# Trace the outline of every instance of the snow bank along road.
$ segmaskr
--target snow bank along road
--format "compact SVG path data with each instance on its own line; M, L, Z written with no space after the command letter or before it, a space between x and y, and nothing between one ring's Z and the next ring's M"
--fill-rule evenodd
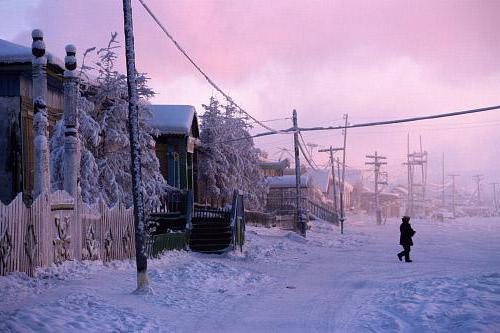
M150 278L154 291L153 295L139 296L130 294L135 285L135 268L132 262L114 262L106 266L96 262L73 262L43 270L35 280L20 273L0 278L0 332L500 332L500 219L462 219L448 222L410 221L417 232L412 253L413 263L402 263L397 260L400 221L393 220L377 227L371 218L351 216L346 226L346 234L339 235L338 228L324 222L314 222L306 240L293 233L272 229L248 227L248 243L243 254L207 255L185 252L171 252L156 260L150 261Z

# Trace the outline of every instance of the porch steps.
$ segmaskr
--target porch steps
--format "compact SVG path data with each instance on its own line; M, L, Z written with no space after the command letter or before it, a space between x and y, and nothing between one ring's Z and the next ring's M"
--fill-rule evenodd
M210 253L220 254L226 251L231 244L232 234L231 225L230 227L229 221L212 222L197 221L199 222L193 222L189 243L190 249L195 252Z

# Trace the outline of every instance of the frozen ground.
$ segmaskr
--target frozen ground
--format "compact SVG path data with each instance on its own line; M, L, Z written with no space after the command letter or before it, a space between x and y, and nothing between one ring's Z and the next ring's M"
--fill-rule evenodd
M345 234L340 236L337 228L323 222L314 222L306 240L292 233L273 229L248 227L248 243L243 254L236 253L223 256L197 254L185 252L172 252L150 263L150 278L154 291L154 295L140 296L130 294L136 284L133 263L113 263L107 266L94 262L69 262L62 266L43 270L35 280L20 274L0 278L0 332L500 332L500 219L467 219L445 222L411 221L416 233L412 255L414 263L401 263L395 258L398 251L399 221L393 220L377 227L371 219L353 216L346 225Z

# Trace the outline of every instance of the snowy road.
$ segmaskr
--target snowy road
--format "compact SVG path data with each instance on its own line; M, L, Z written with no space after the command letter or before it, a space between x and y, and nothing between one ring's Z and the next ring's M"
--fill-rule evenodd
M417 232L412 253L413 263L401 263L397 259L399 232L399 222L394 220L378 227L369 219L355 216L350 218L344 235L339 235L337 227L315 221L306 241L293 233L272 229L248 227L246 253L221 256L173 252L150 263L150 277L155 293L147 296L130 295L135 285L134 266L130 263L114 263L108 266L97 263L68 263L63 266L46 270L35 280L20 274L0 278L0 332L284 332L500 332L500 219L465 219L447 222L410 221Z

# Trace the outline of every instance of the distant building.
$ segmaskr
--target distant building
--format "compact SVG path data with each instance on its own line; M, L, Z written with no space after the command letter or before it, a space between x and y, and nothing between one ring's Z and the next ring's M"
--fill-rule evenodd
M288 159L283 159L285 160L277 161L262 161L258 162L258 165L260 169L262 174L266 177L270 177L283 176L284 174L284 170L290 167L290 163Z
M402 201L400 195L395 193L383 192L379 192L379 202L381 211L383 217L400 217L403 213L402 205ZM369 213L374 213L376 208L375 192L365 189L359 194L358 208L365 211Z
M266 180L269 187L266 204L266 210L270 212L274 212L280 215L290 215L296 213L296 177L293 175L269 177ZM308 189L311 187L306 176L300 176L300 190L302 198L307 198L309 195Z
M19 192L23 192L29 197L33 188L33 125L32 78L32 52L31 47L26 47L0 39L0 146L2 150L0 157L0 200L5 203L10 202ZM47 100L49 124L49 136L54 125L60 118L62 114L63 94L63 85L62 74L64 70L64 65L62 61L47 52Z
M169 185L183 190L192 189L195 198L197 198L198 190L198 159L197 146L199 143L199 130L198 119L195 108L190 105L151 105L152 118L150 124L158 133L154 136L156 142L155 151L160 163L160 170Z
M334 197L333 182L333 178L330 170L322 169L308 169L305 174L310 180L309 181L312 187L317 189L321 192L325 199L333 201ZM351 207L351 195L353 191L353 186L345 180L344 185L343 197L344 205L345 209ZM341 181L336 177L335 181L337 200L339 203L340 193Z

